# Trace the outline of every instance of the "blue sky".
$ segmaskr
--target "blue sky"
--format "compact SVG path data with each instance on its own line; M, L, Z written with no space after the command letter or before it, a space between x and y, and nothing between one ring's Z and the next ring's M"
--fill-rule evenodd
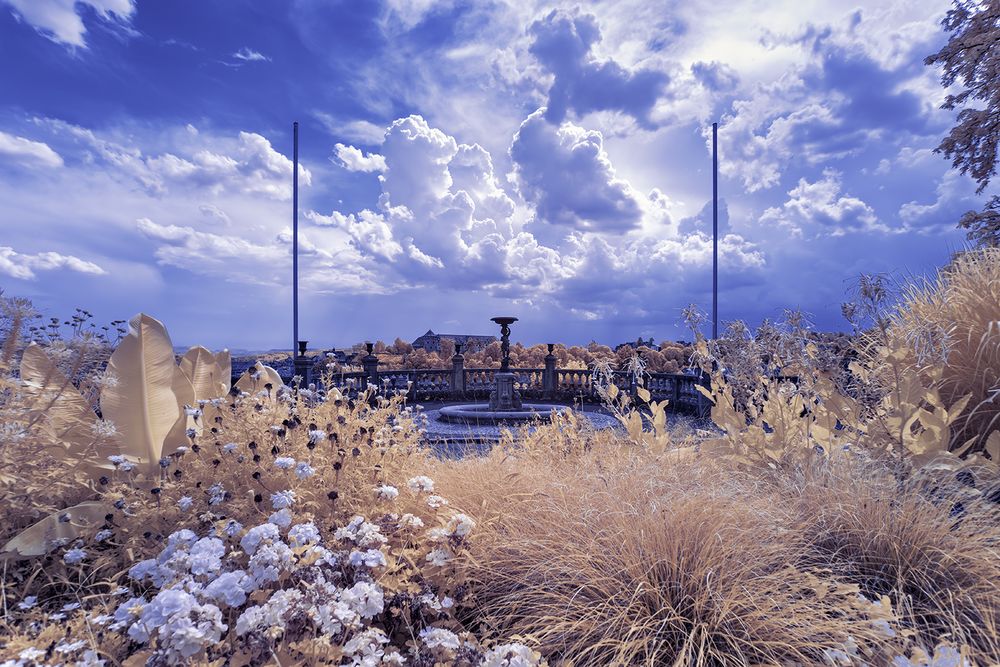
M264 0L0 0L0 288L30 298L48 314L66 314L81 305L106 322L144 311L164 321L176 343L243 348L285 347L290 343L291 124L300 121L301 337L325 347L369 339L413 338L428 330L492 334L494 314L517 314L515 339L530 342L684 338L679 311L690 302L711 308L711 122L718 119L721 161L720 318L780 319L783 308L802 308L821 329L842 328L840 304L858 273L929 274L965 242L955 221L988 198L932 151L953 121L942 109L939 72L921 63L947 39L938 24L950 5L943 1L833 3L784 0L734 3L609 1L578 4L508 0L487 2Z

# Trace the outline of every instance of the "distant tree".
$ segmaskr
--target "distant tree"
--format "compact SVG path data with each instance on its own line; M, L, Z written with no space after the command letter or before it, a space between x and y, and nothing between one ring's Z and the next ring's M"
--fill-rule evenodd
M944 154L961 173L969 173L978 184L977 194L983 192L997 171L998 149L1000 145L1000 0L955 0L954 8L948 11L941 24L951 35L948 42L941 50L925 59L927 65L940 64L944 67L941 79L942 87L949 88L959 80L962 88L959 92L947 95L942 108L952 110L961 105L956 124L935 150ZM960 219L959 227L969 230L966 237L980 245L1000 246L1000 196L993 196L981 212L969 211ZM984 109L967 106L972 99L985 103Z
M392 347L395 354L404 355L413 352L413 346L409 343L397 337L394 342Z
M388 351L388 347L385 342L381 340L377 340L374 344L373 350L374 354L379 355L383 355Z

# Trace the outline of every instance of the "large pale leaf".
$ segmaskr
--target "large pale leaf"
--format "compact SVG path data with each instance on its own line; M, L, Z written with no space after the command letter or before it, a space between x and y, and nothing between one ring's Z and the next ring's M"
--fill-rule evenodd
M187 434L188 429L194 429L199 436L202 430L203 420L196 420L185 412L185 408L193 407L196 403L196 391L188 377L180 367L175 367L171 387L176 397L180 414L164 440L162 455L167 455L176 451L178 447L189 445Z
M265 385L271 384L271 397L284 384L276 370L257 361L254 365L246 370L236 384L236 388L251 394L257 393L266 389ZM258 376L255 380L254 373Z
M225 396L228 392L229 379L222 376L223 370L220 366L216 355L202 346L196 346L191 348L185 353L180 361L179 366L193 385L195 401L208 400Z
M216 354L216 362L219 368L220 379L223 385L223 390L220 396L225 396L231 390L232 370L231 355L228 349L224 349Z
M130 321L130 330L110 358L107 369L119 379L115 386L106 388L101 397L101 407L104 417L114 422L122 438L123 454L142 462L142 469L149 476L156 476L165 438L183 413L174 390L175 376L180 372L175 363L171 341L162 323L145 314L139 314Z
M22 558L46 555L50 549L53 540L62 539L71 540L96 530L103 524L107 514L113 511L112 505L99 501L88 501L52 514L26 529L6 543L0 553L0 558Z
M52 437L71 451L84 451L96 440L92 428L98 418L86 400L39 345L32 343L24 351L20 366L23 393L31 400L32 408L42 412L44 423Z

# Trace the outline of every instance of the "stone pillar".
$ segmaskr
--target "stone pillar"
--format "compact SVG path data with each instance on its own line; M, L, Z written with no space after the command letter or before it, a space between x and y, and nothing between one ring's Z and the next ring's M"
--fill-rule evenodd
M553 352L554 350L554 344L548 343L548 353L543 360L545 364L542 381L544 397L549 400L554 398L557 390L556 357Z
M461 355L462 343L455 343L455 354L452 358L453 367L451 377L451 390L456 396L460 396L464 394L465 390L464 361L464 355Z
M298 341L298 352L293 361L293 375L300 376L302 380L299 386L301 388L307 388L312 381L312 360L305 356L307 349L308 341Z
M366 343L367 355L362 358L362 367L368 383L369 383L379 388L378 357L373 354L373 343Z

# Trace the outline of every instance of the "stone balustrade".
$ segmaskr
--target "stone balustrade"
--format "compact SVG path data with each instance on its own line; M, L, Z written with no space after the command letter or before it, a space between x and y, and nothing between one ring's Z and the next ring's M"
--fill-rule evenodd
M412 369L380 370L378 356L371 350L361 359L363 371L332 374L329 384L350 396L372 387L385 394L405 393L410 401L428 401L487 400L495 385L497 368L465 368L460 348L452 359L452 367L444 369ZM558 368L550 347L550 354L546 356L544 368L510 368L515 377L515 388L526 400L545 400L571 403L600 401L592 370ZM704 413L710 408L707 401L694 387L708 380L691 375L667 373L643 373L642 382L655 401L666 400L671 409ZM620 389L634 396L637 386L634 375L626 371L615 371L611 379ZM316 382L319 378L296 367L306 382Z

